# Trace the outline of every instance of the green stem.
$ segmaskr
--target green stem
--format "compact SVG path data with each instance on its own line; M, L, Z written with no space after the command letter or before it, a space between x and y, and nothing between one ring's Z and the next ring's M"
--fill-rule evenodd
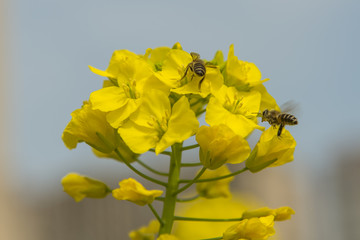
M200 166L203 164L200 162L198 163L183 163L182 162L181 167L195 167Z
M148 204L148 205L152 212L159 222L161 226L164 224L162 220L157 212L152 205L153 204Z
M242 218L237 218L221 219L204 218L196 218L186 217L174 216L174 220L181 221L196 221L213 222L228 222L237 221L241 221L244 219Z
M203 113L206 112L206 109L204 109L196 113L196 117L197 117Z
M190 145L182 148L182 151L188 150L196 148L200 146L199 144L193 144L195 145Z
M160 228L159 235L164 234L170 234L173 226L175 208L177 195L175 194L179 185L180 169L182 150L181 152L182 147L182 143L175 143L172 147L172 152L170 161L169 172L168 185L167 183L166 191L163 208L162 219L164 224Z
M194 183L195 183L197 179L199 179L204 172L205 172L206 168L207 167L203 167L194 179L187 184L186 185L175 192L174 195L176 195L184 191L188 188Z
M190 104L190 107L192 107L199 103L203 101L203 100L204 99L200 98L194 102Z
M156 174L164 176L168 176L168 173L161 172L154 169L149 166L140 160L138 158L136 161L142 166L148 170Z
M187 202L195 200L199 198L200 196L199 195L195 195L195 196L189 198L185 198L179 199L178 197L177 202Z
M247 170L249 169L246 167L244 167L244 168L240 170L230 174L218 177L213 178L201 179L196 180L195 182L205 182L214 181L222 179L231 177L239 174L246 171ZM179 183L188 183L194 181L192 180L180 180Z
M115 152L128 167L140 176L150 181L166 187L167 187L168 184L157 179L152 178L146 175L139 171L130 164L121 154L118 149L114 149Z
M172 153L168 151L164 151L158 154L168 155L166 156L171 156ZM155 154L155 149L149 149L150 152L154 152Z
M199 195L195 195L195 196L188 198L177 198L176 201L179 202L187 202L195 200L200 197ZM165 201L165 197L156 197L155 200L164 202Z

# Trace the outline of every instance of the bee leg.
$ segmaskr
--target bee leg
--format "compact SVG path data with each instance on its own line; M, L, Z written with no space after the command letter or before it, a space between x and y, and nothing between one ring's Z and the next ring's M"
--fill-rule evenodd
M284 124L281 123L278 130L277 136L280 137L281 134L284 127Z
M204 79L205 79L205 75L199 82L198 86L199 90L201 89L201 85Z
M184 74L180 80L180 81L186 77L184 76L186 76L188 71L190 67L190 64L187 65L187 66Z

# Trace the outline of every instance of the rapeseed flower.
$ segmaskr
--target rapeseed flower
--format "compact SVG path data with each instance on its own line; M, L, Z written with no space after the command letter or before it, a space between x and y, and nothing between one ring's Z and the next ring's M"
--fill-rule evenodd
M222 72L224 76L224 85L229 86L235 87L238 91L253 92L259 92L261 95L260 111L267 109L271 109L280 110L274 98L268 93L266 89L262 84L270 79L266 79L262 80L261 72L255 64L241 60L236 57L234 53L234 45L233 44L229 47L228 58L224 65ZM217 61L221 62L218 57Z
M140 57L135 54L131 54L127 51L123 51L116 54L116 65L111 68L112 75L110 76L106 75L111 79L116 78L114 85L103 88L91 93L90 99L93 108L107 113L106 118L109 123L115 128L118 128L131 114L135 112L140 105L144 91L150 87L167 91L166 87L158 79L154 77L154 73L150 66L145 59Z
M110 153L118 146L119 138L118 134L115 129L108 124L106 120L106 114L98 110L93 110L90 103L86 101L84 101L82 108L76 110L71 113L72 118L64 130L62 135L62 139L65 145L70 149L76 148L78 142L85 142L92 147L100 152L105 153Z
M163 92L156 90L150 90L144 97L143 103L137 112L126 122L118 130L125 142L132 151L139 154L145 152L151 148L155 148L155 152L158 154L175 143L179 143L187 139L197 131L199 123L194 113L190 108L189 102L185 96L181 97L172 107L168 96Z
M225 163L230 163L234 164L243 162L249 155L251 150L249 146L247 141L242 137L240 135L236 135L229 127L223 124L215 125L210 127L206 126L201 126L198 131L196 135L196 141L200 144L199 156L200 160L205 167L213 170L221 166Z
M259 111L260 105L261 97L260 93L256 92L240 92L233 87L222 86L215 96L210 98L210 100L206 109L206 113L205 120L210 126L224 124L228 126L234 133L243 137L247 137L254 129L258 129L263 130L264 128L258 125L256 117Z
M292 161L294 158L293 154L296 146L296 142L289 132L288 130L284 129L280 137L277 136L277 128L271 127L263 132L258 142L246 162L246 167L252 172L257 172L267 167L272 167L279 166Z
M104 198L111 191L107 185L100 181L84 176L80 175L76 173L70 173L63 177L61 181L64 191L72 197L77 202L81 201L84 197L93 198Z
M199 89L199 82L202 77L195 76L193 72L189 69L186 76L184 76L187 67L193 60L190 54L180 49L171 49L167 54L167 58L163 62L161 69L161 71L156 72L155 76L169 86L173 92L184 95L185 94L197 94L204 98L213 92L220 88L223 83L223 78L219 70L216 66L206 67L206 75Z
M112 192L114 198L120 200L126 200L142 206L148 204L152 203L156 196L157 197L158 197L162 195L163 191L159 190L148 190L144 188L141 184L134 179L133 178L129 178L121 181L119 183L120 188L114 189Z

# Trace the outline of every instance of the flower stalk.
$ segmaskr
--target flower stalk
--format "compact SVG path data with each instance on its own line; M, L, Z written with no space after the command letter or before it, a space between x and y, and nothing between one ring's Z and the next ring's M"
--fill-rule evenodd
M175 143L172 147L172 152L170 161L169 172L168 184L167 184L165 196L164 203L163 207L162 220L164 224L160 227L159 234L163 234L167 233L170 234L172 229L174 219L175 209L177 199L177 195L176 193L178 189L179 183L181 165L182 147L182 143Z

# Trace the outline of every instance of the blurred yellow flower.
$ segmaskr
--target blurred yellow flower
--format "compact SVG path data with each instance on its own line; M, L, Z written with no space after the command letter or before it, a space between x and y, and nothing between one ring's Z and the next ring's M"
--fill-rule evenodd
M176 236L168 234L163 234L159 236L160 237L156 239L158 240L179 240Z
M286 207L281 207L277 209L275 209L275 219L273 220L278 221L282 221L287 220L291 218L291 215L295 214L295 212L292 208L288 207L284 206Z
M274 216L270 215L271 216L256 218L244 219L239 223L232 226L225 231L223 235L223 240L237 240L241 239L252 240L260 240L267 239L271 236L275 234L275 229L273 228L274 222Z
M200 148L199 152L200 160L205 167L213 170L221 166L225 163L230 163L234 164L243 162L249 155L251 150L249 146L247 141L242 137L236 134L227 126L223 124L215 125L210 127L206 126L201 126L198 131L196 135L196 140L199 144Z
M72 197L73 197L76 202L82 201L81 200L86 197L91 198L104 198L111 191L106 184L100 181L84 176L80 175L76 173L70 173L63 177L61 181L64 191Z
M120 200L126 200L142 206L148 204L152 203L156 196L157 197L158 197L162 195L163 191L159 190L148 190L144 188L141 184L134 179L133 178L129 178L121 181L119 183L120 188L114 189L112 192L114 198Z
M158 232L160 228L160 224L158 220L152 220L149 224L148 226L141 227L141 228L130 232L129 234L129 238L132 240L155 240L155 236Z
M231 197L231 193L229 187L230 182L232 181L234 177L230 177L228 178L222 179L215 181L204 182L200 182L196 183L196 189L199 195L206 198ZM211 170L207 169L200 178L201 179L205 179L218 177L230 174L231 173L228 169L226 165L224 165L214 170Z
M155 148L156 155L160 153L175 143L181 142L187 139L197 131L199 123L194 113L190 108L189 102L185 96L181 97L171 108L169 97L164 93L156 90L150 90L144 97L144 102L136 113L126 122L118 130L121 136L132 151L139 154L147 151L151 148Z
M274 221L282 221L287 220L291 218L291 215L295 214L295 211L289 207L282 207L275 209L271 209L267 207L264 207L262 208L250 211L247 211L243 213L242 218L247 219L255 217L261 217L270 216L270 215L274 216Z
M277 137L277 128L271 127L263 132L258 142L246 162L246 167L252 172L257 172L267 167L273 167L282 165L289 162L293 160L293 155L296 146L296 142L287 129L283 129L281 137Z
M215 93L215 97L211 97L206 110L206 114L205 119L207 123L211 126L215 125L224 124L228 126L234 133L243 137L247 137L254 129L258 129L263 130L264 128L258 125L256 117L259 111L261 97L260 93L256 92L240 92L234 88L230 87L222 86L219 91Z
M176 215L179 216L201 218L240 218L244 211L249 208L256 208L259 204L256 199L249 196L243 195L239 196L235 194L232 198L219 198L209 199L201 198L189 203L177 205L177 211ZM205 222L183 221L177 221L174 226L173 234L182 240L197 240L217 237L222 235L224 231L235 223L233 222Z
M103 153L111 153L117 146L120 138L116 132L114 128L109 125L106 120L105 113L98 110L92 110L90 102L84 101L82 108L74 111L71 113L72 118L64 130L62 135L62 139L66 146L70 149L76 148L78 142L85 142L92 147Z

